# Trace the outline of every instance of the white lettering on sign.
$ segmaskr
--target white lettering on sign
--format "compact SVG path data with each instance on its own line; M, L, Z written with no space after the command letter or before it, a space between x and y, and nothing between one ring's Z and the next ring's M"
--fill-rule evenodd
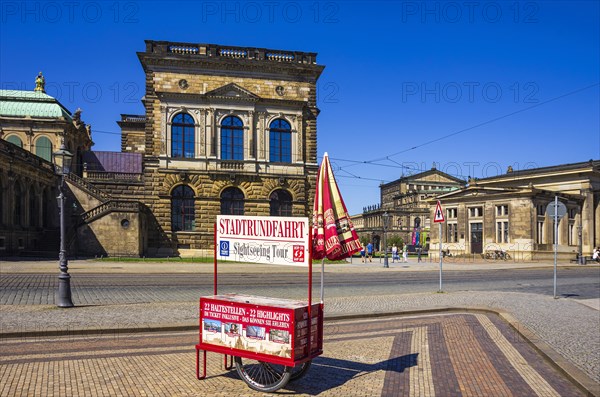
M302 217L277 217L218 215L216 222L217 260L272 264L308 266L309 256L309 227L308 218Z
M237 236L241 235L250 237L284 238L293 239L300 239L304 237L306 232L305 227L305 222L292 220L278 221L263 219L240 219L220 218L218 226L220 235L230 235Z

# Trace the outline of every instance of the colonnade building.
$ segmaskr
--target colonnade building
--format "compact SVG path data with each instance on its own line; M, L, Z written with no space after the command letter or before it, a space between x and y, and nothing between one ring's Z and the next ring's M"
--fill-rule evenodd
M430 215L432 219L437 199L441 202L445 213L441 239L443 249L455 255L468 254L484 254L491 251L507 251L515 260L550 259L554 254L555 229L553 213L548 211L548 205L558 199L566 208L566 213L558 222L557 249L561 260L573 259L579 254L590 256L594 248L600 246L600 160L591 160L582 162L515 171L510 166L505 174L477 180L471 179L467 186L459 190L438 196L435 200L430 200ZM432 253L438 252L440 239L438 227L431 227Z

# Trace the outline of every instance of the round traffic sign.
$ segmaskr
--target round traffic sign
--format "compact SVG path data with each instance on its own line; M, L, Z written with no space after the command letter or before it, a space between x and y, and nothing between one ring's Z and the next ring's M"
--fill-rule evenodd
M558 201L556 205L556 213L557 219L561 219L567 212L567 208L565 204L559 201ZM549 203L547 207L546 212L550 217L554 218L555 214L555 203L554 201Z

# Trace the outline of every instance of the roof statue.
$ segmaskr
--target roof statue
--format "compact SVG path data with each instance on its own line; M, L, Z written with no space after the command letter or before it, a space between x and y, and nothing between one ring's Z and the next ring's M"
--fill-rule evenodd
M45 79L42 74L41 70L35 80L35 86L34 91L39 92L45 93Z

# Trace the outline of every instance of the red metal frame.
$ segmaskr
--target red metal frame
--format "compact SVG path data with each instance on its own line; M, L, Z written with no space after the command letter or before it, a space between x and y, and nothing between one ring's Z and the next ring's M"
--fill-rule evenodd
M308 279L308 312L307 355L301 359L295 360L292 358L288 359L280 357L214 345L208 344L202 342L202 317L199 315L199 343L195 345L196 351L196 375L197 379L201 380L206 378L206 357L208 351L224 354L224 366L225 370L229 370L233 368L233 357L238 356L244 358L258 360L280 365L289 366L293 367L313 359L323 353L323 330L324 306L323 302L319 302L319 312L315 318L317 322L317 339L316 350L312 351L312 327L313 323L312 310L312 257L313 253L312 238L312 229L309 225L309 233L308 246L309 250ZM214 283L213 289L214 295L217 295L217 284L218 278L217 273L217 226L215 222L213 229L213 243L214 247L213 251L214 263L213 277ZM200 377L200 350L203 350L203 375ZM294 348L294 340L292 340L292 352Z

